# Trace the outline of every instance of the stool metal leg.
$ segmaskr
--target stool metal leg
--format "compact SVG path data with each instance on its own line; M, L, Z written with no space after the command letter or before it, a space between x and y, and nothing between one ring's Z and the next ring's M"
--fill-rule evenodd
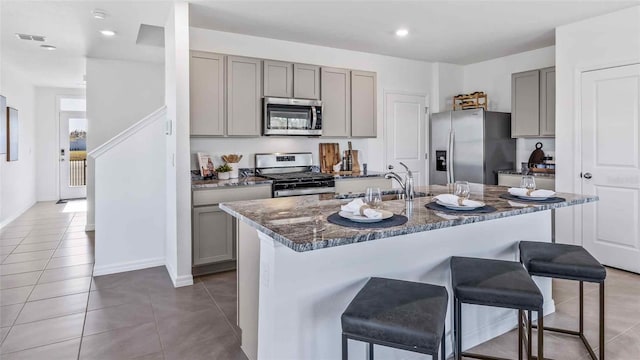
M518 310L518 360L522 360L523 340L523 312L522 310Z
M455 360L461 360L462 347L461 332L462 334L461 323L461 302L456 298L454 298L454 321L455 349Z
M527 349L528 359L532 359L533 356L532 351L532 311L529 310L527 314L528 314L527 319Z
M368 359L370 360L374 360L374 345L373 343L369 343L368 352Z
M346 335L344 333L342 336L342 360L348 360L348 340Z
M584 335L584 285L583 281L580 281L579 284L579 332L581 337L585 336Z
M605 329L605 285L604 281L600 283L599 306L599 323L600 321L599 330L599 360L605 360L605 337L604 333Z
M544 352L543 348L544 338L543 334L544 330L543 321L544 314L542 309L538 310L538 319L537 336L538 344L537 359L542 360L544 360Z
M442 338L441 343L441 360L446 360L446 350L445 346L446 342L445 335L445 330L443 330ZM435 357L437 356L433 356L433 359L437 358Z

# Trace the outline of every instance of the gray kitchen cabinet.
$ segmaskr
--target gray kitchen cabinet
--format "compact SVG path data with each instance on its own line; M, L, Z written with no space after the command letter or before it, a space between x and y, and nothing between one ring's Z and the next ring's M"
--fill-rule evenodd
M258 59L232 56L227 56L227 135L232 136L261 136L261 108L262 86L262 60Z
M293 97L303 99L320 99L320 66L301 64L293 64L293 71L294 75L293 86Z
M556 95L555 86L555 67L540 69L540 136L555 136L555 93Z
M512 74L512 138L531 137L551 137L555 136L555 67L547 68Z
M351 128L351 116L350 71L346 69L329 68L323 67L321 70L321 99L323 103L322 136L329 137L349 137Z
M196 51L192 51L190 58L190 134L193 136L221 136L225 135L225 114L224 59L224 55Z
M540 72L536 70L512 74L512 118L512 124L511 129L513 138L539 136L540 130L539 122L540 112Z
M234 223L233 218L223 211L217 206L207 206L203 207L193 208L193 265L200 265L230 260L234 259Z
M353 70L351 73L351 137L371 137L375 138L377 135L377 107L376 72L359 71Z
M293 71L293 64L291 63L278 61L264 60L263 64L263 89L265 97L278 97L289 98L293 97L293 88L294 84Z

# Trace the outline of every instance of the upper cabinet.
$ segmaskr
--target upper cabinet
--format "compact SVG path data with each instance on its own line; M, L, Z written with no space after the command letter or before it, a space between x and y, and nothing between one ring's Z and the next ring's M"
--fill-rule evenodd
M351 137L377 137L377 107L376 72L371 72L359 71L353 70L351 73Z
M294 79L293 82L293 97L303 99L320 99L320 67L315 65L293 64Z
M532 137L555 136L555 67L542 69L512 74L512 137L516 138L521 137Z
M350 71L346 69L329 68L323 67L321 70L321 98L323 105L323 119L322 128L323 136L334 137L349 137L351 134L351 86Z
M241 57L227 56L227 134L230 136L261 136L261 108L262 86L262 61L258 59Z
M293 97L293 88L294 84L293 69L293 64L286 62L265 60L263 69L264 73L264 77L263 84L265 97L278 97L289 98Z
M202 52L192 51L190 59L190 133L194 136L221 136L225 134L225 108L224 95L225 91L224 82L224 55Z

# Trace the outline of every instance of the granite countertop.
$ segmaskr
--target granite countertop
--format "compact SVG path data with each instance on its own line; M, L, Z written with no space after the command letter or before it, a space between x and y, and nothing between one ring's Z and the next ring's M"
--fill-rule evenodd
M378 177L384 177L385 173L382 172L371 171L355 173L351 174L335 174L334 177L336 180L347 179L363 178Z
M241 177L234 179L225 180L213 179L192 179L192 190L206 189L222 187L237 186L249 186L267 184L271 184L273 181L262 177L252 176L247 177Z
M524 175L531 175L537 177L544 177L555 178L555 174L553 173L544 173L530 172ZM524 174L520 171L510 170L501 170L497 172L500 174L504 174L517 175L521 176Z
M327 222L326 218L340 209L340 205L347 203L348 199L339 199L316 195L225 203L219 205L221 209L297 252L303 252L396 236L445 228L575 205L597 201L598 197L587 197L575 194L558 193L557 196L565 198L566 202L547 204L519 204L500 198L499 195L508 192L506 187L472 184L472 199L484 201L487 205L497 207L497 212L478 215L448 215L428 209L424 206L431 201L433 196L451 191L447 186L436 185L416 188L416 191L425 193L425 197L417 198L413 201L412 210L407 208L404 200L383 201L383 208L398 214L408 215L410 221L400 226L382 229L358 229L339 226ZM318 221L322 223L323 231L316 231Z

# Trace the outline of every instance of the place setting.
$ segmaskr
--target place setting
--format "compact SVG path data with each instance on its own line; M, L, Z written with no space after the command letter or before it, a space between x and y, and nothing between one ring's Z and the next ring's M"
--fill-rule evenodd
M408 220L407 216L395 214L382 208L382 194L380 188L367 188L364 198L357 198L342 206L339 211L327 217L327 221L333 224L347 227L364 229L393 227L405 224Z
M536 189L536 185L534 177L530 175L522 176L520 187L518 188L509 188L507 193L501 194L499 198L507 199L512 206L520 206L520 204L535 204L558 203L566 201L564 198L555 196L556 195L555 191L542 189ZM513 205L512 201L517 203Z
M442 194L435 196L433 201L425 205L426 208L446 214L465 215L474 215L491 213L498 210L494 207L486 204L480 201L470 199L470 195L471 195L469 183L466 181L456 181L454 185L454 194Z

